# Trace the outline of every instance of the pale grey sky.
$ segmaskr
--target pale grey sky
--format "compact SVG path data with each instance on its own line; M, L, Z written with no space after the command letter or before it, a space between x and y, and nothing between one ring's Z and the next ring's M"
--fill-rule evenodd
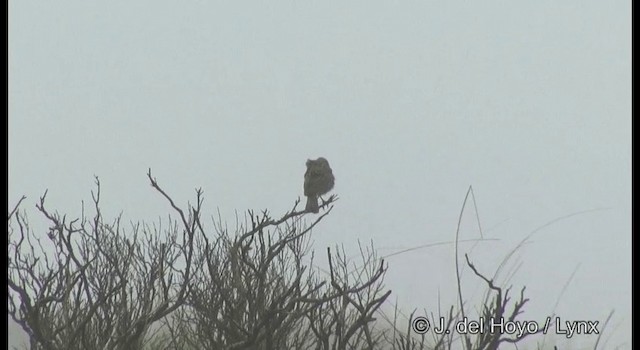
M29 210L48 187L50 206L72 215L80 215L80 201L90 199L94 173L102 179L105 214L149 221L171 212L165 202L149 187L145 174L148 167L181 204L193 198L194 187L203 187L207 209L234 223L234 211L270 209L275 215L289 208L301 193L306 158L326 157L335 171L338 200L335 210L314 233L316 251L341 243L355 255L358 240L373 241L382 255L417 245L453 240L459 210L468 185L474 186L485 236L501 240L479 244L471 254L478 267L491 273L502 259L526 234L554 219L584 210L608 208L568 218L540 231L519 255L523 265L513 280L516 288L526 284L531 302L524 319L549 316L565 282L580 264L556 311L564 319L601 320L615 308L613 346L631 340L631 1L318 1L238 2L196 1L9 1L9 204L14 204L24 193ZM449 245L420 250L390 258L387 285L403 310L434 308L439 290L447 304L454 302L453 248ZM471 212L467 212L462 238L478 237ZM470 273L465 274L470 290L481 285ZM595 337L581 337L576 343L593 344Z

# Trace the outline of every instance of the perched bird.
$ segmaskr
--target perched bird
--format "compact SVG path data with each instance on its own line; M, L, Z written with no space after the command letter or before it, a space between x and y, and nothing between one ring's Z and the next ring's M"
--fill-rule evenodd
M319 213L318 197L330 191L334 186L335 179L328 161L325 158L321 157L315 160L308 159L306 163L307 170L304 176L304 195L307 196L307 201L305 210L314 213Z

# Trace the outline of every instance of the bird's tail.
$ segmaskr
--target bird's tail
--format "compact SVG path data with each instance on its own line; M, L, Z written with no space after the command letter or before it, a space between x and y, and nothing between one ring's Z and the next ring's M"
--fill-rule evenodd
M318 198L317 196L308 196L307 199L305 210L309 212L315 213L319 213Z

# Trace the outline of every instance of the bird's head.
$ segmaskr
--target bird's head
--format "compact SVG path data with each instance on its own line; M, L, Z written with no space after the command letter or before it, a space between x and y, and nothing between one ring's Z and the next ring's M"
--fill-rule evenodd
M330 168L328 161L323 157L320 157L315 160L309 159L306 162L306 166L309 167L316 166L314 167L325 168Z
M329 165L328 161L323 157L319 157L316 161L319 165L320 164L327 166Z

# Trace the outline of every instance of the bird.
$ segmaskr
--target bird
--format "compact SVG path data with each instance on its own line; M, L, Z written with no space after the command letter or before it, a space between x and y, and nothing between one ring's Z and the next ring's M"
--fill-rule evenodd
M307 198L305 210L314 213L319 213L318 197L332 190L334 186L335 180L332 170L327 160L322 157L320 157L315 160L308 159L306 162L307 169L304 176L304 194Z

